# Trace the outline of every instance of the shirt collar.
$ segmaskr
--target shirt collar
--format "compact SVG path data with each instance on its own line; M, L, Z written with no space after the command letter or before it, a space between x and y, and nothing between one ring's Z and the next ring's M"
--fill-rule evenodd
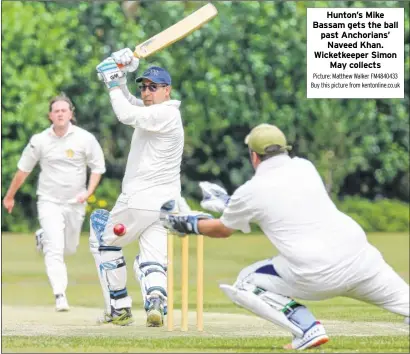
M255 175L263 174L267 171L271 169L279 168L287 163L292 159L289 155L283 154L284 155L280 155L272 157L267 160L261 162L258 166L256 170Z
M75 128L75 126L70 122L69 121L69 126L67 131L65 135L61 136L64 137L74 132ZM53 127L54 126L53 124L49 127L49 131L48 132L51 136L58 137L60 137L55 134Z

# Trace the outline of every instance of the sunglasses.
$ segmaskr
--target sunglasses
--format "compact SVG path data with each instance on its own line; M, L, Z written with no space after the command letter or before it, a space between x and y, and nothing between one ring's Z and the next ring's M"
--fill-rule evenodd
M147 85L143 84L138 86L139 88L142 92L146 90L147 89L149 89L150 92L156 92L159 86L160 87L165 87L169 85L163 84L164 85L153 84Z

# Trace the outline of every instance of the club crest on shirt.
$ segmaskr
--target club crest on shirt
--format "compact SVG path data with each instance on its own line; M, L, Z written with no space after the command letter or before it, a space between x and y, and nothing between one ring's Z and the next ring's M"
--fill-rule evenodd
M74 155L74 151L72 149L68 149L67 151L66 149L66 154L68 158L72 158Z

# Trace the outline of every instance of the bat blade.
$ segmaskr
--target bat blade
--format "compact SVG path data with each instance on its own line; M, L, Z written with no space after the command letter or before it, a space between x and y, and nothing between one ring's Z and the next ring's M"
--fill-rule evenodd
M214 5L210 3L207 4L175 24L135 47L134 55L138 58L145 58L187 36L204 25L216 16L218 12Z

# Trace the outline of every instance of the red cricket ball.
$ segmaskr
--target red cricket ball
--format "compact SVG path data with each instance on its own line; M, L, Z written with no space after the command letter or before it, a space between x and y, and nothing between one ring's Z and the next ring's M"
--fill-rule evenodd
M118 236L123 236L126 232L126 228L123 224L119 223L120 224L116 224L113 229L114 233Z

